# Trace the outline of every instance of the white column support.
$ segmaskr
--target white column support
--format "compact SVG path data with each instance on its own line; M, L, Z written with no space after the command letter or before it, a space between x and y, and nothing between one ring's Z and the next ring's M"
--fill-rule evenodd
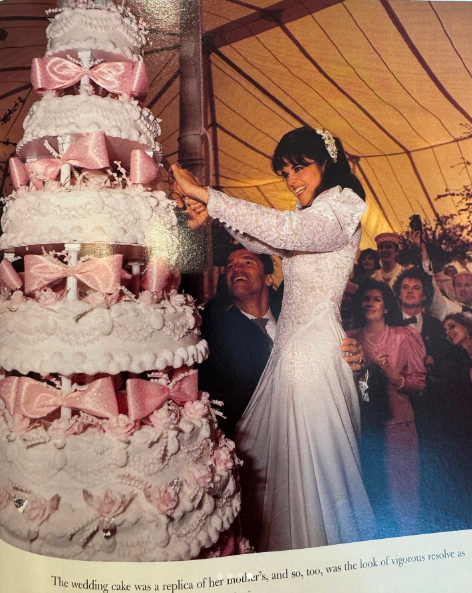
M65 243L64 247L69 257L69 266L73 266L77 265L78 255L81 245L82 244L76 243L66 244ZM78 299L78 292L77 279L72 277L68 277L66 282L67 296L67 301L74 301Z
M68 392L71 390L72 382L71 384L71 380L69 377L61 376L61 389ZM61 410L61 418L66 419L70 419L72 415L72 410L69 408L62 407Z
M92 59L92 55L90 50L86 50L82 51L78 51L78 56L81 63L84 68L88 69L91 67ZM84 74L81 79L80 84L80 95L89 95L87 88L90 84L90 78L88 75Z
M60 177L60 181L63 187L68 188L70 187L71 169L71 164L63 164L61 168ZM67 134L59 137L58 140L59 153L61 157L62 157L71 145L71 135Z

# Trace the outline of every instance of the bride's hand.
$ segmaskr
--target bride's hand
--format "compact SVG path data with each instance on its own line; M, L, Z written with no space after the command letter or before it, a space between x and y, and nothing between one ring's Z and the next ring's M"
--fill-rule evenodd
M194 175L187 170L181 168L177 163L171 166L169 173L169 185L172 186L172 193L178 193L181 199L187 197L200 202L204 204L208 203L209 196L208 191ZM181 202L177 197L177 203Z
M184 203L186 207L186 213L189 218L187 222L187 227L193 230L197 228L204 224L208 217L208 211L206 206L199 201L197 201L191 198L185 197L184 199Z

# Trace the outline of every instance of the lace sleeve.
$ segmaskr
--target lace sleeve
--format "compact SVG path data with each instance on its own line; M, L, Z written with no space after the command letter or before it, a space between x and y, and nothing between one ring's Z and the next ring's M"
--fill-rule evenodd
M318 197L311 207L296 211L280 211L230 197L211 189L208 207L209 215L220 220L230 227L239 231L277 249L316 252L327 252L342 249L357 230L361 217L365 210L365 204L352 190L336 187L325 192Z
M246 248L253 253L263 254L274 255L278 256L282 258L287 256L287 250L274 248L259 240L253 237L246 234L230 228L225 229L242 245Z

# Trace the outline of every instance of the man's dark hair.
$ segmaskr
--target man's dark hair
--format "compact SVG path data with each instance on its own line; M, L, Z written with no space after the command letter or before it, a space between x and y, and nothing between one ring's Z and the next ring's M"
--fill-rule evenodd
M403 280L407 278L420 281L423 287L423 293L426 298L424 302L425 306L430 306L434 295L434 291L432 277L421 269L417 267L405 269L395 282L393 288L395 294L398 299L400 299L401 287Z
M263 266L263 270L266 275L273 274L274 272L274 264L272 258L267 254L259 254L251 252L262 262ZM243 247L238 247L230 252L233 253L236 251L243 250L250 251Z

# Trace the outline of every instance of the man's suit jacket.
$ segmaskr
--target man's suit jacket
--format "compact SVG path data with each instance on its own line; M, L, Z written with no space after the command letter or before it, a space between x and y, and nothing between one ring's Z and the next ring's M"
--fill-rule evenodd
M423 316L423 325L421 333L425 346L427 355L431 356L434 359L435 367L440 370L446 358L453 356L455 350L452 345L447 339L443 324L439 319L428 314L424 313Z
M199 384L201 389L208 392L212 398L225 402L222 411L227 420L219 419L219 424L227 436L232 437L236 425L250 400L270 356L269 340L262 330L235 307L231 307L224 310L212 308L203 311L201 332L203 338L207 340L210 350L209 358L199 368Z

